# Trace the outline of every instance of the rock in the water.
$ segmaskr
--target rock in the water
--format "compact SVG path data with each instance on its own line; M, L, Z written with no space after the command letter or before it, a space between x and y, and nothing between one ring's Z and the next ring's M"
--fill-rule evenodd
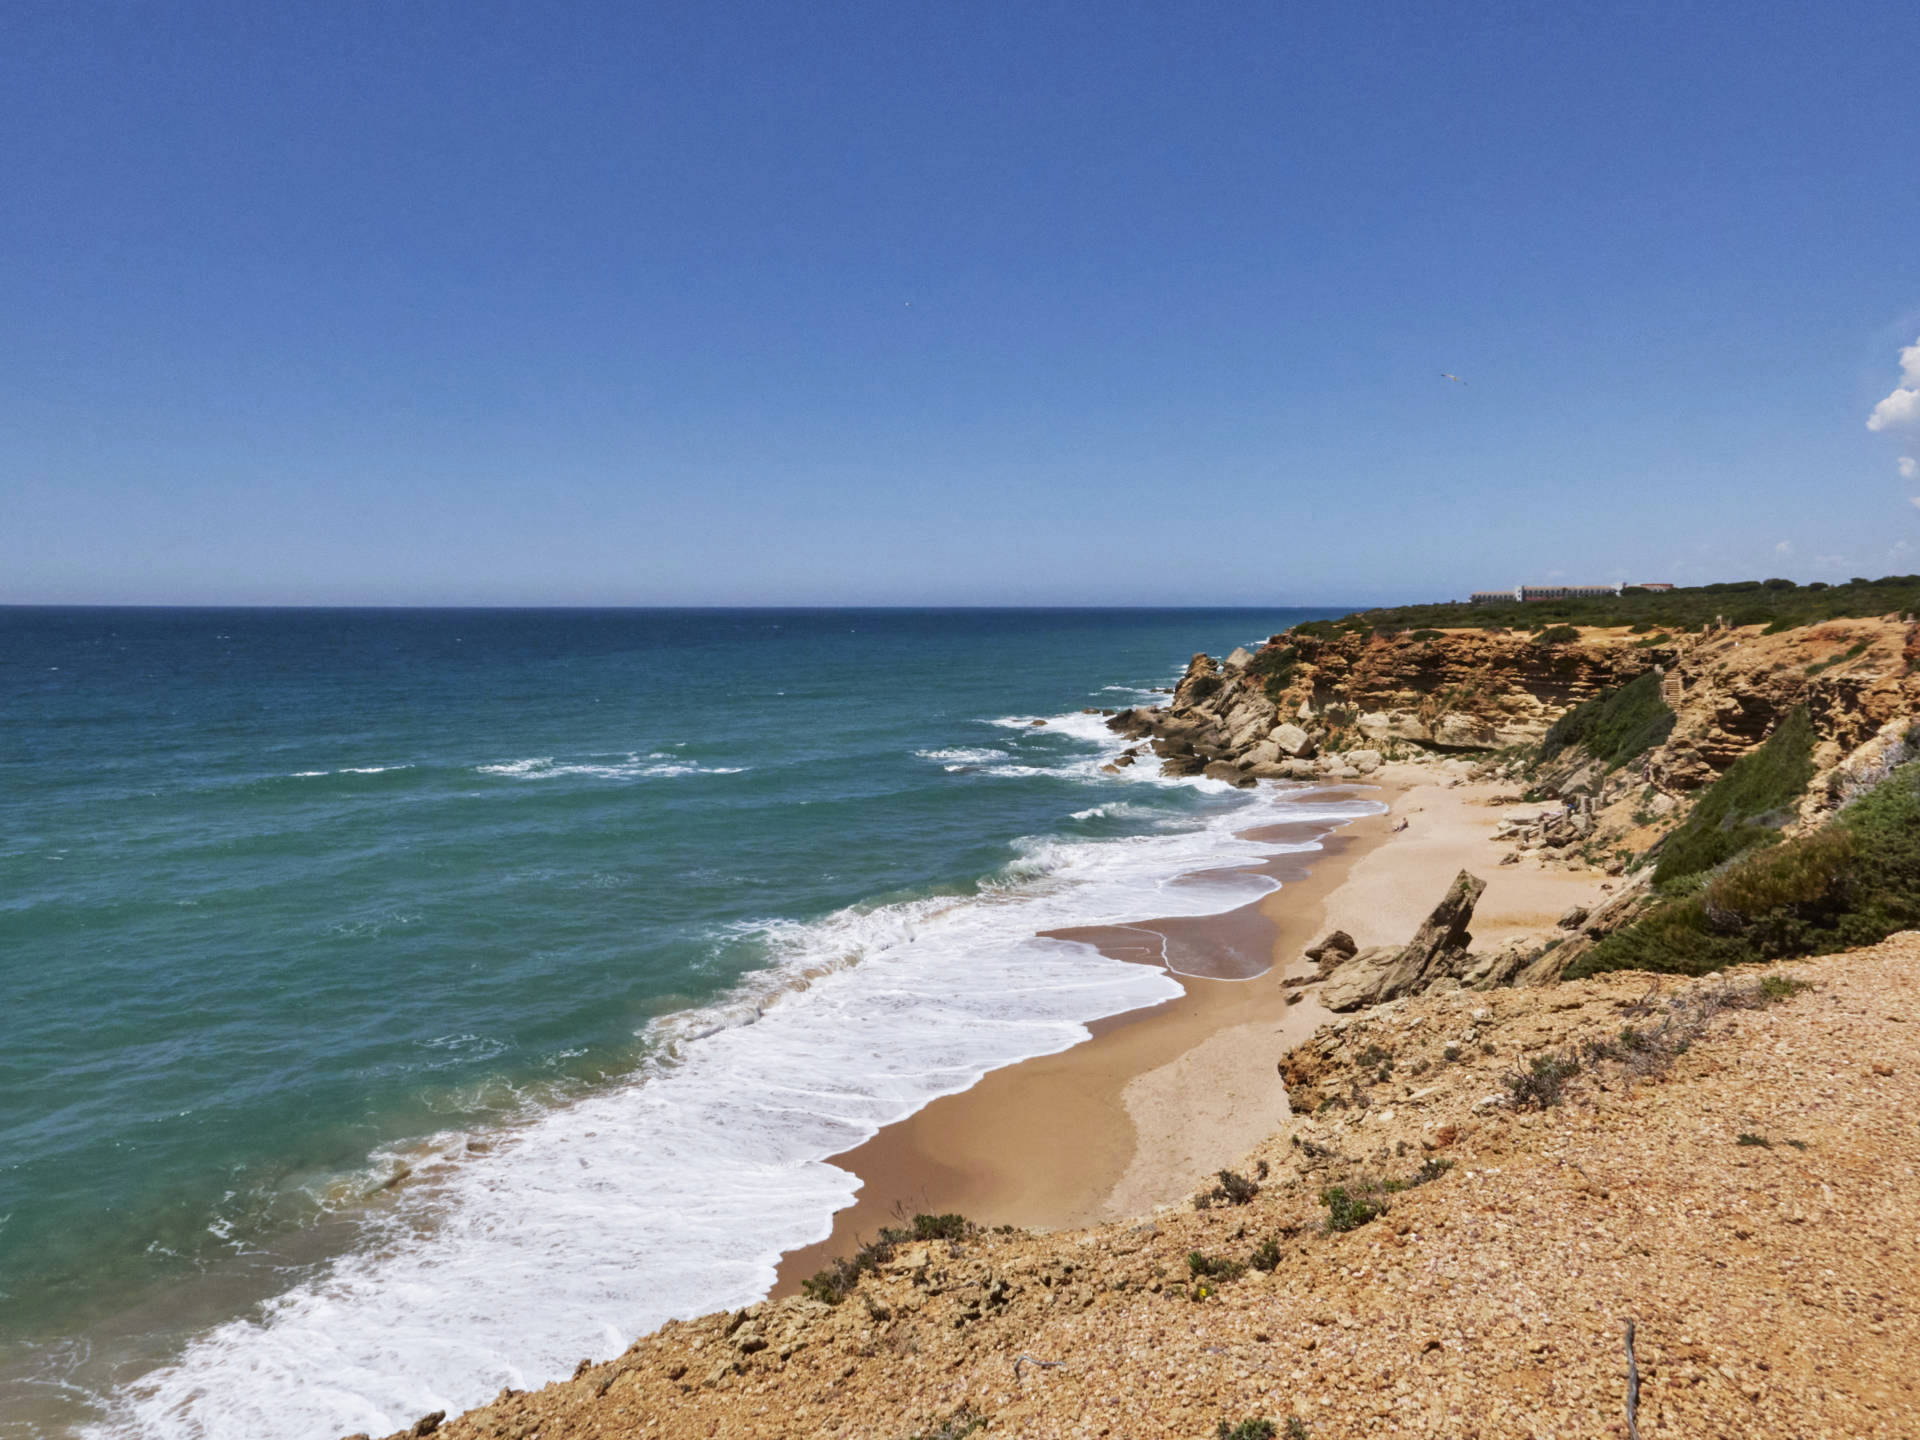
M1289 722L1280 724L1272 730L1270 738L1280 752L1291 758L1309 758L1314 752L1314 742L1304 729Z
M1252 746L1241 755L1242 763L1251 766L1271 766L1279 764L1279 753L1277 745L1269 739L1260 742Z
M1250 788L1256 783L1253 777L1246 774L1238 764L1225 760L1215 760L1207 763L1202 772L1206 778L1222 780L1244 788Z
M1171 754L1164 757L1161 764L1161 774L1170 778L1182 778L1201 774L1208 762L1201 757L1190 753L1185 754Z

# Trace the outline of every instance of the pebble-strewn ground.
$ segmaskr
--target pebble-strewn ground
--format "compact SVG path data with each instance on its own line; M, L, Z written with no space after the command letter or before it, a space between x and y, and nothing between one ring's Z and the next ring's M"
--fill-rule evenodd
M455 1437L701 1436L956 1437L975 1416L991 1436L1214 1437L1219 1423L1264 1418L1312 1437L1624 1437L1625 1319L1637 1321L1642 1437L1920 1437L1920 933L1865 950L1776 968L1812 988L1768 1002L1751 974L1688 982L1619 975L1554 988L1432 995L1375 1009L1322 1034L1289 1067L1295 1103L1315 1106L1246 1162L1270 1166L1262 1193L1248 1205L1169 1211L1140 1226L911 1245L837 1308L797 1299L669 1327L566 1383L500 1399L441 1428ZM1387 1214L1343 1234L1327 1232L1320 1189L1344 1181L1411 1178L1429 1158L1454 1164L1427 1184L1389 1196ZM1585 1058L1557 1107L1516 1111L1500 1077L1533 1056L1580 1051L1604 1040L1620 1058ZM1194 1299L1188 1253L1243 1260L1270 1239L1280 1258ZM1667 1026L1650 1051L1621 1042L1623 1025L1644 1041Z

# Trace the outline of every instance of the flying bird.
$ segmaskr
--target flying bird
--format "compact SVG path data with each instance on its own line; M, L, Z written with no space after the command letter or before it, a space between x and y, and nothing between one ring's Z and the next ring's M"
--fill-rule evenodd
M1465 385L1468 383L1458 376L1449 372L1440 372L1442 377L1459 384Z

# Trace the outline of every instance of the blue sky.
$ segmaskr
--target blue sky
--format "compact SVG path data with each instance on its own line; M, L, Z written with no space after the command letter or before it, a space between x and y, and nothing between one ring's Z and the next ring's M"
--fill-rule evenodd
M1898 405L1902 349L1920 337L1920 164L1914 124L1920 5L1892 4L1070 5L90 5L9 5L0 85L0 602L313 603L1295 603L1444 598L1527 579L1841 578L1920 570L1916 407Z

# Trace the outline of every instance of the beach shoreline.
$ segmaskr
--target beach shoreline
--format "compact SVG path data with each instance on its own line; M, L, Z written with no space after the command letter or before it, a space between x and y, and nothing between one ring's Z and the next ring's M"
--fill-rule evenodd
M1185 992L1178 998L1096 1022L1082 1044L991 1072L970 1089L938 1100L832 1160L862 1181L856 1202L836 1214L828 1238L783 1255L770 1299L792 1295L818 1269L911 1214L958 1212L979 1224L1047 1231L1140 1217L1181 1201L1216 1171L1233 1165L1284 1124L1291 1112L1276 1068L1287 1053L1335 1018L1307 988L1290 1004L1285 979L1312 972L1300 953L1330 929L1346 929L1362 947L1407 940L1461 868L1489 881L1473 924L1478 947L1549 929L1567 906L1597 902L1607 881L1598 871L1500 865L1507 850L1493 839L1503 785L1466 780L1457 766L1433 762L1386 765L1360 785L1341 787L1343 798L1375 798L1385 809L1324 830L1315 850L1279 854L1260 868L1281 886L1251 905L1213 916L1104 929L1081 935L1117 958L1159 964L1149 943L1128 944L1128 935L1175 929L1184 956L1226 955L1226 971L1241 970L1251 924L1266 930L1267 966L1253 975L1168 972Z

